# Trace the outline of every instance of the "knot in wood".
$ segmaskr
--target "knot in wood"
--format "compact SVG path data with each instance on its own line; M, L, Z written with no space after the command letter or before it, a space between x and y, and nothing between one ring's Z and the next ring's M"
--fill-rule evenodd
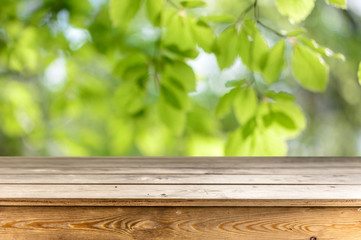
M317 237L314 237L314 236L309 239L311 240L317 240Z

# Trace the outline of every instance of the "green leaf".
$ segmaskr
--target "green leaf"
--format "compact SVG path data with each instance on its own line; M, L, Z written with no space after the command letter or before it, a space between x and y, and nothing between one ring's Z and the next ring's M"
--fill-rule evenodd
M140 7L141 0L110 0L109 7L109 12L110 18L113 24L113 26L120 27L126 27L129 22L135 15L139 9Z
M165 65L164 71L163 73L165 77L171 78L179 83L186 91L190 92L195 90L196 84L196 76L192 68L185 63L181 61L173 61L170 63Z
M298 135L305 127L306 124L304 115L298 106L292 101L288 99L280 102L271 102L263 101L257 108L257 112L236 130L229 134L225 147L225 155L230 156L280 156L287 153L287 145L286 140ZM277 97L279 96L288 98L289 94L281 92L282 93L269 92L269 94Z
M196 42L193 35L190 25L190 19L181 15L177 12L173 12L168 18L164 19L166 28L166 32L163 40L163 44L170 50L181 55L187 55L192 52L196 50Z
M117 62L113 70L113 74L118 77L119 76L123 82L128 81L132 82L134 84L138 84L139 87L144 88L146 83L146 81L148 78L148 71L147 58L144 56L146 55L134 53L133 55L125 57Z
M325 0L327 3L339 8L346 9L347 7L347 1L345 0Z
M268 114L264 116L263 117L263 122L265 127L270 127L273 121L273 117L272 114Z
M272 107L272 110L276 112L281 112L285 114L286 116L292 120L293 124L288 126L289 127L285 127L285 124L277 124L281 126L278 127L274 126L275 130L279 134L284 136L287 138L293 138L299 135L301 131L303 131L306 127L306 119L300 107L293 102L277 102L275 103L271 103Z
M167 102L175 108L178 109L182 109L182 104L181 99L178 98L172 88L166 87L168 86L161 85L161 92Z
M285 34L287 36L298 36L307 32L308 31L304 28L301 28L293 30L286 32L288 31L282 31L281 33Z
M252 19L248 18L243 21L243 23L242 28L246 31L249 36L254 37L258 32L259 34L259 31L255 21L253 20L255 19Z
M126 70L125 70L123 75L122 78L123 81L131 81L136 84L137 84L141 87L145 87L146 80L148 79L148 67L145 65L138 65L127 68Z
M238 43L238 34L236 28L232 25L225 29L218 37L216 41L217 47L216 51L217 61L220 68L223 69L231 66L234 62L237 56L239 44Z
M146 5L147 15L149 19L155 26L159 26L160 20L160 16L163 5L164 4L163 0L146 0Z
M303 37L298 37L299 40L304 44L309 47L313 50L321 54L326 57L330 58L339 59L343 61L345 61L345 56L339 53L335 53L330 49L319 45L316 41L312 39L308 39Z
M231 23L235 21L235 17L231 15L226 15L227 14L223 15L213 15L201 17L202 20L205 21L210 22L227 23Z
M241 32L239 36L239 54L241 58L243 63L249 68L254 71L261 72L265 65L266 59L269 49L268 45L266 41L262 36L258 30L256 25L254 21L250 19L246 19L243 24Z
M286 92L283 92L267 91L265 95L269 98L270 98L278 102L295 102L295 97L292 95Z
M242 29L239 36L239 45L240 43L239 50L239 54L242 60L243 64L247 66L248 68L252 69L251 59L250 55L251 56L253 45L248 36L247 32L245 28L242 28Z
M284 113L282 112L272 112L272 116L274 121L285 128L290 129L296 129L296 126L292 119Z
M239 92L239 89L232 89L232 90L221 97L216 107L215 113L216 117L221 118L228 114L231 110L233 104L234 98L237 93L238 90Z
M228 135L227 142L226 142L224 154L227 156L240 156L240 154L241 148L245 146L245 144L242 144L243 137L242 134L242 129L241 127L236 130Z
M122 59L117 62L114 67L113 72L114 75L122 77L126 70L129 68L136 66L147 66L147 59L145 55L143 54L139 54L135 53Z
M246 79L242 79L240 80L235 80L227 81L225 84L226 87L240 87L248 81Z
M266 60L267 55L269 50L269 48L266 41L262 36L261 34L256 34L254 37L253 45L252 46L253 50L251 58L253 62L253 70L261 72L264 67Z
M200 20L196 21L196 20L191 24L191 28L194 38L199 46L200 47L206 52L211 53L213 50L215 42L215 36L213 30L203 21Z
M163 78L161 84L160 91L161 89L161 97L163 97L166 101L168 103L175 108L180 110L184 109L188 109L190 105L189 97L187 93L180 82L173 78Z
M271 128L265 129L260 128L256 130L254 134L254 138L251 150L251 156L283 156L287 154L287 144L285 140L276 132Z
M247 139L255 130L257 126L257 122L256 118L253 118L245 124L243 125L242 132L242 137L243 139Z
M196 45L194 45L194 48L183 50L179 49L177 46L173 45L168 45L163 53L164 55L169 57L172 58L188 58L195 59L198 55L199 53L197 49L196 50ZM166 51L167 49L168 51L168 52Z
M237 92L234 98L234 102L233 103L235 115L237 119L241 124L245 123L250 119L253 117L256 112L258 103L257 95L253 88L247 87L249 88L240 88Z
M357 72L358 80L359 84L361 85L361 61L360 64L358 68L358 74Z
M264 128L260 125L256 125L256 120L250 120L247 124L230 134L227 140L225 148L225 155L228 156L284 156L287 152L287 145L284 139L275 132L272 128Z
M319 54L311 50L307 47L299 44L295 44L293 54L292 67L294 75L299 83L304 87L312 91L319 92L325 91L328 81L328 74L329 68L328 66Z
M118 108L123 109L127 114L134 115L141 111L144 107L144 101L145 91L135 84L132 82L128 81L121 84L116 91L114 97L114 103Z
M207 5L206 2L202 1L193 0L195 1L190 0L188 1L181 1L180 3L183 7L192 8L203 7Z
M183 111L176 109L168 103L162 98L160 98L157 106L158 114L158 115L160 119L167 128L173 133L178 136L179 136L183 133L186 121L186 115Z
M228 135L228 138L225 147L225 155L228 156L251 156L255 155L254 152L257 148L255 148L254 143L253 145L254 141L255 132L257 128L255 119L240 127L233 132Z
M276 5L280 13L285 16L289 18L291 22L297 23L302 21L306 19L313 9L315 4L315 0L276 0Z
M260 119L262 119L266 127L271 129L284 139L289 139L299 135L300 132L305 129L306 125L306 119L299 106L297 106L294 102L286 101L281 101L272 103L266 102L262 103L259 107L258 114Z
M267 83L270 84L274 83L278 78L280 75L285 64L284 58L285 44L285 40L284 42L283 40L278 43L269 51L264 68L262 71L262 75Z

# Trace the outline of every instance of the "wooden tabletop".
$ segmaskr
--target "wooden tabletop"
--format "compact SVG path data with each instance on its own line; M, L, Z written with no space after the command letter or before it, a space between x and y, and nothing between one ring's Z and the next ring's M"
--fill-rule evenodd
M13 205L92 206L233 206L361 206L361 158L318 158L312 157L302 158L296 157L278 158L239 158L203 157L199 158L169 157L121 157L111 158L95 157L91 158L57 157L53 158L31 157L1 157L0 162L0 205L5 206Z

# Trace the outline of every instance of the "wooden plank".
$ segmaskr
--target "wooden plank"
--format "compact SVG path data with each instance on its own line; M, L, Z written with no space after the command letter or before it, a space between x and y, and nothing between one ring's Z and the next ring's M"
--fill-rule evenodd
M82 206L90 206L94 207L98 206L117 207L356 207L361 208L361 199L183 199L128 199L124 198L120 199L119 198L115 199L110 198L106 199L88 198L7 198L5 199L0 199L0 206L69 206L79 207Z
M275 158L248 158L244 157L238 158L215 158L209 157L191 158L181 158L177 157L173 158L132 158L128 157L116 158L41 158L16 157L12 158L6 157L0 157L0 168L19 167L41 167L45 168L50 167L84 167L85 164L88 168L95 167L103 167L108 168L112 167L119 168L147 167L156 168L162 167L169 168L223 168L227 167L238 168L256 168L254 167L263 168L269 167L278 168L296 168L309 167L322 168L326 166L329 168L346 167L361 167L361 158Z
M275 163L269 162L265 163L239 162L233 162L229 161L221 162L220 161L214 162L167 162L163 163L160 161L152 162L154 161L142 162L129 160L129 162L120 161L108 162L110 161L99 162L83 160L85 161L63 162L49 161L44 163L40 162L24 162L20 161L10 162L0 165L0 168L17 168L19 167L24 168L28 167L33 168L35 167L40 168L52 168L56 167L63 168L81 168L85 165L89 168L103 167L104 168L139 168L137 167L146 168L215 168L267 168L271 167L276 168L323 168L326 166L329 168L337 168L341 167L346 168L361 168L361 164L352 162L350 163L346 162L346 163L339 162L330 164L317 162L313 163Z
M193 185L210 184L214 185L218 184L222 185L227 184L262 184L303 185L307 184L314 185L361 185L361 175L357 174L347 175L96 175L91 175L10 175L1 175L0 180L0 184L25 184L29 185L36 184L89 184L109 184L113 185L136 184L152 185L161 184L189 184Z
M84 167L80 168L58 167L40 168L41 167L25 168L20 167L16 168L0 168L0 175L18 174L16 175L25 174L33 175L36 174L40 175L43 174L67 174L72 175L76 174L80 175L82 174L86 175L93 174L125 174L132 175L136 174L141 175L152 175L150 174L158 175L162 174L173 175L191 175L189 174L200 175L208 174L217 175L237 175L241 174L246 175L257 175L261 174L268 175L272 174L279 175L288 175L292 174L305 175L319 175L342 174L361 174L361 168L330 168L326 167L320 168L191 168L140 168L105 168L101 167L95 168Z
M160 240L164 239L181 240L187 239L198 240L208 239L231 240L268 240L272 239L283 240L361 240L361 213L358 208L273 208L211 207L201 208L179 207L170 208L166 207L52 207L0 207L0 232L2 240L38 240L61 239L94 240L105 239L133 239L156 239Z
M141 157L137 156L115 157L50 157L34 157L12 156L11 157L1 156L0 161L4 160L5 161L11 160L12 161L24 160L35 161L48 161L52 160L61 161L74 161L78 160L101 161L110 161L114 160L119 161L123 160L126 161L130 160L135 161L160 161L164 162L185 161L212 161L210 162L219 161L234 161L267 162L282 162L284 163L291 162L338 162L348 161L361 162L360 157L301 157L237 157L179 157L175 156L169 157Z
M160 198L167 199L351 199L361 199L361 185L174 185L170 188L169 185L72 185L0 185L0 199L13 198L95 198L106 199L110 198L127 199L156 199Z

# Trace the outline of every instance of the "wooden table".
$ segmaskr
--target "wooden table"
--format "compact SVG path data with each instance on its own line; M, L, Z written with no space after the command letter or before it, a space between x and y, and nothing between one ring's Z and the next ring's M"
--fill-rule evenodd
M166 239L195 240L199 239L250 240L361 240L361 158L213 158L209 157L197 158L31 158L0 158L0 240L31 240L46 240L59 239L90 240L135 239L139 240Z

